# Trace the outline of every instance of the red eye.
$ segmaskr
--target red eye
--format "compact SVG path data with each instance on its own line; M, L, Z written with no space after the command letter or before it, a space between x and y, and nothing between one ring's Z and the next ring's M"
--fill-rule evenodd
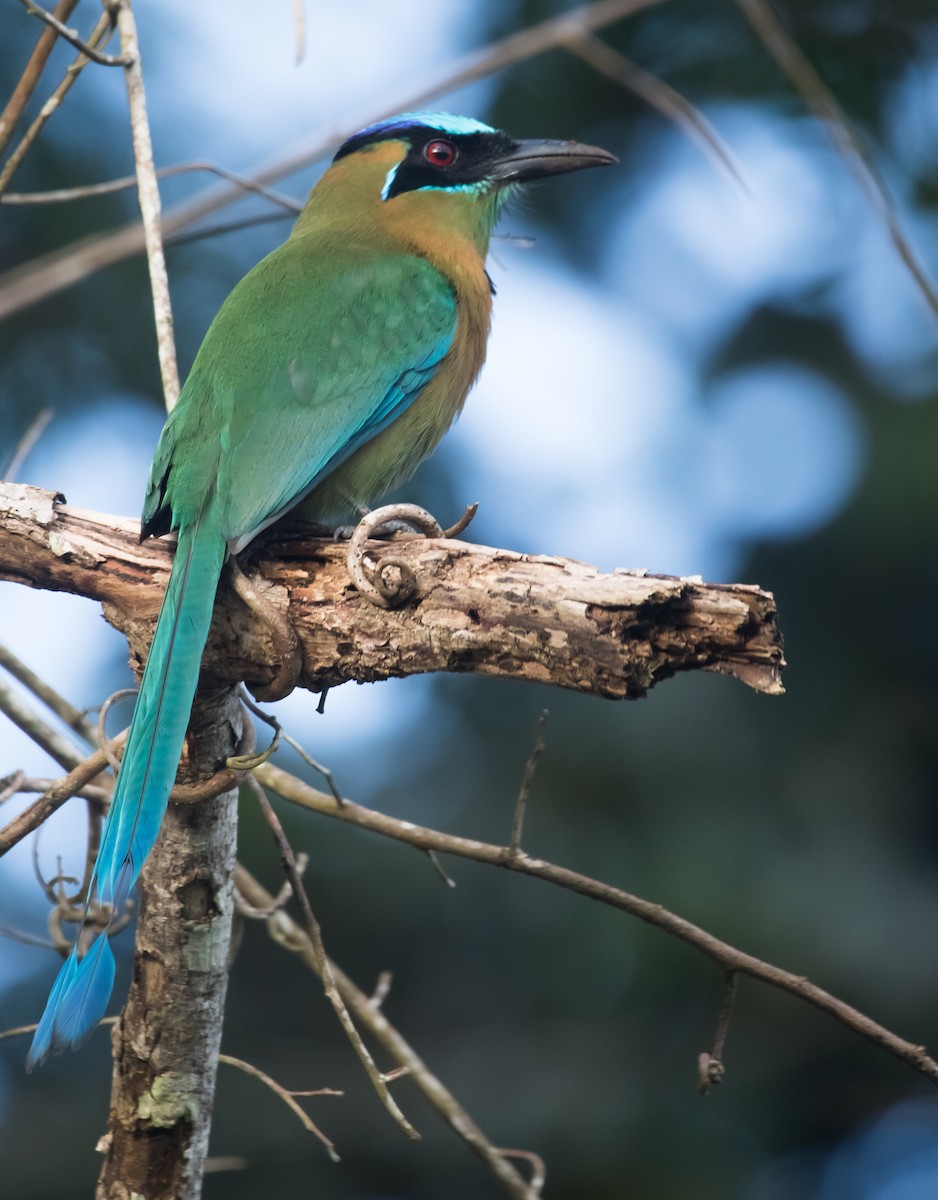
M455 162L458 155L457 149L452 142L442 139L436 139L428 143L424 149L424 158L432 165L438 167L449 167Z

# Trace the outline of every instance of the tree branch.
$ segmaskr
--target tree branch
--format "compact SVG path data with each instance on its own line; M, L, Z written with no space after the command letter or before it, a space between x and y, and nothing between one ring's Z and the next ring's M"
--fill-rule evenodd
M427 828L357 805L346 798L341 803L268 762L254 772L261 785L300 806L392 838L422 850L452 854L541 879L627 913L689 944L716 962L727 973L742 973L789 993L823 1011L923 1074L933 1084L938 1085L938 1062L929 1056L925 1047L902 1038L806 978L745 953L662 906L559 865L536 858L517 846L492 844ZM719 1022L712 1059L718 1058L732 1006L728 1006L724 1020Z
M731 674L758 692L781 693L782 646L773 596L753 586L705 584L700 579L600 571L574 560L521 554L449 540L414 537L393 540L394 561L405 563L417 579L417 592L403 608L387 610L366 602L348 580L345 547L324 539L271 542L254 551L242 567L251 573L251 586L278 619L287 622L300 644L302 663L294 684L316 691L350 680L364 681L436 671L469 672L536 681L615 699L636 697L679 671L702 669ZM138 522L71 508L50 492L18 484L0 484L0 577L38 588L66 591L101 601L107 620L126 635L137 658L145 658L171 559L168 539L137 544ZM220 684L246 680L257 690L278 677L278 623L259 619L223 584L204 661L205 673ZM368 543L376 557L388 543Z
M94 45L83 40L76 30L68 28L54 14L47 11L33 0L19 0L29 14L37 17L47 24L55 33L80 51L82 55L99 65L110 66L127 66L129 61L126 57L109 55L97 51Z
M503 1152L496 1148L468 1113L381 1011L379 994L372 998L367 997L331 959L329 964L341 995L355 1017L407 1074L437 1112L484 1162L503 1191L516 1200L538 1200L538 1191L528 1184L507 1160ZM308 935L277 903L276 898L268 891L239 862L235 877L238 893L257 911L268 910L267 927L273 940L299 956L312 972L319 973L318 958Z
M13 130L38 83L41 74L56 43L58 35L54 29L47 26L41 34L25 69L0 116L0 153L5 149ZM67 21L79 0L59 0L53 15L61 21Z
M180 385L175 349L172 312L161 228L161 204L153 156L152 142L147 110L136 23L130 0L107 0L107 8L119 30L125 68L125 80L132 138L138 199L142 220L157 339L157 349L166 410L172 410L179 395Z

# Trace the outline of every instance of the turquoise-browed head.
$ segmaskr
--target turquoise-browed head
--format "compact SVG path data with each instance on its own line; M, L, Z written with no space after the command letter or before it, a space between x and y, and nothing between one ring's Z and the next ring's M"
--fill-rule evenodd
M568 141L516 140L508 134L474 119L445 113L405 113L366 127L348 139L337 152L334 163L352 155L371 152L377 147L390 142L402 144L404 153L387 169L379 196L386 203L404 194L417 191L440 191L483 196L505 187L553 175L614 163L617 159L605 150Z

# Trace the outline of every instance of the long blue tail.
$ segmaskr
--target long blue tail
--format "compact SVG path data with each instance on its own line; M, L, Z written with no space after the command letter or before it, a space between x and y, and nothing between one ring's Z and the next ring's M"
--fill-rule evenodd
M194 525L180 532L176 555L141 684L92 879L92 891L117 914L123 906L158 835L183 746L226 547L212 507ZM27 1058L28 1071L52 1054L79 1046L103 1017L114 982L114 959L106 931L100 934L80 960L74 948L58 973Z

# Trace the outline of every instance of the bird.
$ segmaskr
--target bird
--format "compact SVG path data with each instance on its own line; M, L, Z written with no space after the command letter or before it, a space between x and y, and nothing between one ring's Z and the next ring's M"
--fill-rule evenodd
M264 530L299 505L306 519L327 519L365 506L410 477L458 416L484 361L494 290L485 265L490 236L506 201L530 181L616 162L604 149L569 141L521 140L478 120L444 113L412 112L371 124L346 139L313 189L288 239L253 268L232 290L210 325L156 447L143 507L140 540L176 531L178 545L144 670L88 893L114 914L122 910L157 837L179 764L222 568ZM115 961L106 929L79 955L79 937L56 977L27 1058L27 1069L83 1042L104 1015L114 985Z

